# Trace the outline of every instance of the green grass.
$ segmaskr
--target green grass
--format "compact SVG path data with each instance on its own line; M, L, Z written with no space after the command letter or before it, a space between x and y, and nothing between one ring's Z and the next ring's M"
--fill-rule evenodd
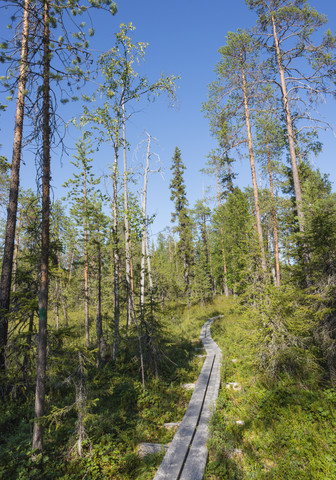
M204 360L197 357L195 347L199 345L200 328L207 318L221 313L223 299L217 299L211 304L201 307L170 306L160 318L161 356L160 377L147 376L145 393L142 388L136 336L131 330L126 341L124 329L120 360L116 365L109 361L100 369L95 368L95 351L86 351L78 324L78 313L71 316L70 329L57 332L51 329L49 337L49 359L45 427L45 456L42 466L31 460L31 443L34 391L34 373L32 369L30 385L16 394L11 394L0 401L0 429L3 434L0 440L0 479L12 480L27 479L99 480L104 479L127 480L151 480L162 459L162 454L140 459L136 453L140 442L168 443L172 440L174 432L163 427L164 422L181 421L193 392L182 389L181 383L196 382ZM81 459L77 457L75 445L77 440L76 425L78 414L75 403L78 384L78 354L79 350L83 360L87 393L86 405L81 406L84 411L86 438ZM10 381L14 386L18 379L14 374Z
M209 442L210 453L206 476L207 480L223 479L289 480L296 479L309 480L331 480L336 478L336 390L325 384L319 384L320 376L312 372L309 381L304 382L300 379L287 374L272 382L263 377L256 367L259 356L256 327L251 312L243 310L232 301L227 304L224 318L216 322L212 328L212 335L223 351L222 384L216 410L211 422L211 438ZM228 390L224 385L229 382L239 382L243 388L239 391ZM243 420L245 425L237 425L236 420ZM237 448L242 452L234 453Z

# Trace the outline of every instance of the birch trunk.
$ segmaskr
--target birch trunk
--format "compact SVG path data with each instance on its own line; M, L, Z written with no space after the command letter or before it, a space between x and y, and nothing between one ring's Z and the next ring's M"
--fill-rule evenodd
M147 250L147 230L146 219L147 197L147 182L149 166L150 149L151 137L147 133L148 137L147 150L146 160L146 164L144 172L144 183L142 199L142 231L141 254L141 263L140 286L140 306L141 316L143 320L144 314L145 292L145 270Z
M125 114L125 108L123 103L122 108L122 115L123 137L123 157L124 179L124 217L125 239L125 269L126 291L127 315L127 326L131 324L132 320L132 313L131 284L130 277L131 279L130 254L130 228L129 224L128 201L128 188L127 184L128 180L126 148L126 137Z
M113 257L114 279L114 328L113 351L112 357L115 362L117 359L119 347L119 314L120 316L119 307L119 275L120 265L119 250L118 227L117 223L118 221L117 187L118 163L118 147L119 139L116 138L114 146L115 156L113 166L112 178L113 186L113 203L112 207L113 213L113 227L112 232L113 240Z

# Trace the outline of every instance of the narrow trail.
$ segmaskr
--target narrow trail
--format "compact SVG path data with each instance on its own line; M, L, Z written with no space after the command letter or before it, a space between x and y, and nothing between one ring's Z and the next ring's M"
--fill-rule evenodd
M211 318L203 325L200 336L207 354L194 391L183 419L153 480L202 480L207 460L208 454L206 443L208 436L208 422L214 408L220 385L220 370L221 350L211 337L210 326L212 322L221 316Z

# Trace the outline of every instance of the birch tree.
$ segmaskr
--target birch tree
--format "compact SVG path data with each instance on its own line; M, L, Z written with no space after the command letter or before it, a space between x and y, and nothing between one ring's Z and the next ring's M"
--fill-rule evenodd
M160 94L166 93L174 98L176 76L161 75L158 80L152 83L144 76L140 75L134 68L137 63L143 61L147 44L140 42L133 43L130 33L136 28L131 24L120 24L120 30L116 35L115 45L106 53L100 56L98 63L98 68L103 81L94 97L101 100L101 106L89 108L85 107L81 122L90 124L93 130L97 132L98 141L108 140L113 146L114 156L112 172L113 195L112 206L113 214L114 302L114 335L113 360L117 359L119 347L119 288L120 250L118 228L118 174L119 168L118 161L120 148L123 147L123 160L124 174L123 178L124 194L124 218L125 240L127 306L128 312L127 317L130 321L131 300L130 253L130 239L127 176L128 178L127 155L126 123L132 114L132 103L144 97L152 100Z

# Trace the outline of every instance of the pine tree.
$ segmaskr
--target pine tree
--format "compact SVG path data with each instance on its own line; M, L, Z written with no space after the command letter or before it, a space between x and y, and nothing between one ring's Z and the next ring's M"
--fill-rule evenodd
M75 161L71 162L75 168L75 172L72 178L65 182L64 186L70 190L68 194L71 204L71 213L74 218L81 232L83 238L84 256L84 318L86 346L88 348L90 344L89 333L89 266L90 262L89 258L90 230L90 223L93 216L94 209L93 198L95 186L101 181L95 178L92 172L92 158L89 157L93 153L92 146L88 133L86 131L76 144L78 153L74 156Z
M216 126L218 139L222 137L226 145L228 135L236 137L234 145L242 143L241 136L245 137L248 148L252 178L256 221L261 259L262 269L266 275L267 269L259 200L252 135L251 106L254 105L260 83L265 74L265 65L261 65L258 56L260 48L259 42L253 39L247 31L238 30L236 33L232 32L228 33L226 45L220 48L221 59L216 66L217 80L209 85L209 99L204 108L211 120L211 124ZM246 134L243 134L244 122Z
M5 369L5 348L7 343L8 329L8 313L10 305L10 297L14 249L16 223L19 189L19 178L21 158L25 96L28 68L27 58L28 54L28 47L30 0L25 0L23 8L22 19L22 26L21 49L17 94L17 100L14 135L10 185L6 227L4 251L1 274L0 293L0 370Z
M294 127L293 122L293 110L298 104L301 111L301 117L311 118L311 107L318 99L320 95L334 92L334 60L333 50L336 45L336 38L328 30L319 46L314 43L315 34L327 21L326 17L320 14L304 0L245 0L251 9L255 9L259 17L259 29L266 38L267 46L271 54L275 55L279 77L279 81L287 130L288 143L294 186L299 227L300 231L304 232L304 214L302 202L302 191L298 168ZM308 261L307 252L305 252L306 262Z

